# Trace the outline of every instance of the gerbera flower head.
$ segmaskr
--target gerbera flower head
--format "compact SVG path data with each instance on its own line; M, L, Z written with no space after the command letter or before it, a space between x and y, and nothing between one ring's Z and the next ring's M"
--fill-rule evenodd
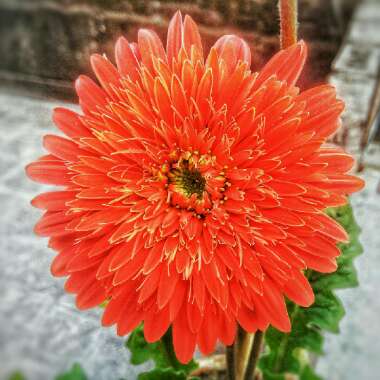
M129 43L123 36L116 43L116 68L105 56L93 55L90 60L99 84L85 76L80 76L75 83L82 114L58 107L54 112L53 121L66 136L46 135L43 144L49 153L27 166L27 173L35 181L60 186L61 190L38 195L32 205L47 210L35 228L36 233L49 238L49 246L58 252L50 268L54 276L68 276L65 291L76 294L76 303L79 309L94 307L108 299L102 322L105 326L116 324L118 333L123 336L143 322L147 342L157 341L172 325L174 347L179 361L186 362L191 359L196 346L205 354L212 353L217 339L228 345L233 344L238 324L247 331L265 330L270 324L283 332L291 329L284 300L285 296L303 307L313 303L313 292L303 272L307 268L322 272L334 272L339 251L335 243L348 240L345 231L324 213L324 208L346 204L346 195L363 187L361 180L347 173L353 165L353 159L340 148L326 143L326 139L338 129L344 105L331 85L323 85L301 92L295 85L306 58L306 44L301 42L275 55L259 73L250 71L251 54L247 43L237 36L227 35L219 39L204 59L200 34L193 20L176 13L169 25L166 50L154 31L140 29L137 43Z

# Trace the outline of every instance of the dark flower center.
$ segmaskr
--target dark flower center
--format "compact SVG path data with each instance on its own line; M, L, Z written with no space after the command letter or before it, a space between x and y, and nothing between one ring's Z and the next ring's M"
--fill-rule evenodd
M207 213L211 212L212 209L225 201L225 197L224 193L229 185L225 177L224 168L219 166L216 162L216 157L208 154L201 154L197 151L188 151L182 152L178 150L172 150L168 156L168 158L158 170L154 172L156 179L164 184L165 189L167 189L167 202L171 204L175 208L188 210L200 219Z
M206 181L198 170L194 169L189 169L185 162L182 162L182 167L178 168L172 169L169 176L170 182L175 184L182 189L186 196L190 197L193 194L197 194L199 198L201 198L205 189Z

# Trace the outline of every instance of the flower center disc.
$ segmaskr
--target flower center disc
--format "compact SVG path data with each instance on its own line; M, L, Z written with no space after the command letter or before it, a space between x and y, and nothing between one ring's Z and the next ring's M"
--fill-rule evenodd
M206 181L198 170L192 169L192 170L188 168L188 164L187 161L182 169L173 169L169 175L169 181L176 184L178 186L183 189L184 193L189 197L193 194L197 194L197 198L201 198L205 189Z
M222 170L215 161L215 158L207 154L201 155L197 152L180 152L173 151L170 156L171 160L161 168L159 177L166 183L168 194L168 200L174 207L187 210L192 211L200 217L202 217L209 212L222 201L224 197L225 185L226 179Z

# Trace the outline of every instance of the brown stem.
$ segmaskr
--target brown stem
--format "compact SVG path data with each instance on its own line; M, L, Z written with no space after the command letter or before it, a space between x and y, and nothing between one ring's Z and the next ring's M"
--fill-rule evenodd
M254 375L255 370L260 353L264 334L262 331L258 330L255 334L251 352L248 361L244 377L244 380L252 380Z
M298 23L297 25L298 4L297 0L279 0L280 26L280 36L281 48L284 49L291 46L297 42L297 31Z
M231 346L226 346L226 359L227 375L227 379L230 380L235 380L235 370L236 366L235 361L235 349L234 345L229 345Z
M253 334L251 333L246 332L243 330L241 330L240 344L239 344L237 353L236 374L236 380L243 380L244 375L252 345L253 338Z

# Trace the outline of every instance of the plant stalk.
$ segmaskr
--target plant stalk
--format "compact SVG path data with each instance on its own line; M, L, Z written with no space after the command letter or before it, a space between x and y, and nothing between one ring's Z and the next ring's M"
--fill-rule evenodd
M238 344L236 355L237 355L236 372L236 380L243 380L244 375L252 345L253 339L253 334L241 330L241 335L239 341L239 346Z
M235 345L229 345L231 346L226 346L226 359L227 375L227 379L230 380L236 380L235 373L236 364L235 359Z
M249 357L246 369L245 371L244 380L253 380L255 370L261 350L264 334L261 330L257 330L256 334L255 332L252 348Z
M281 50L289 47L296 43L297 43L297 31L298 25L297 21L298 13L298 0L279 0L280 27L280 36Z

